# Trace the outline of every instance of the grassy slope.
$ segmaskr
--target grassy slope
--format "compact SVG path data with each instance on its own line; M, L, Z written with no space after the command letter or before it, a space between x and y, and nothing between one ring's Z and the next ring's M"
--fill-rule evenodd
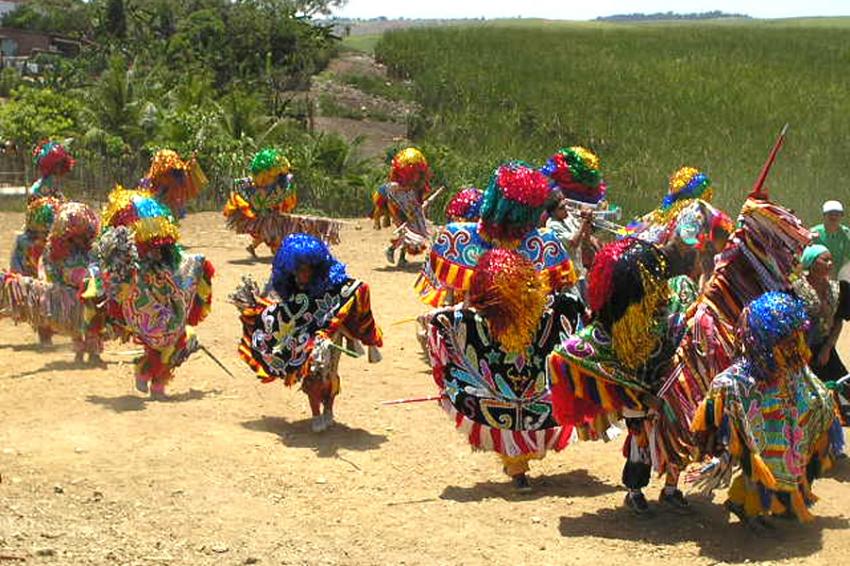
M463 182L484 183L488 173L501 159L520 158L539 164L558 146L579 144L593 147L601 156L613 199L635 213L658 203L669 173L684 163L702 167L715 181L721 205L734 209L755 177L779 128L787 120L793 126L785 149L770 180L777 198L815 221L819 202L826 197L850 198L850 183L844 174L850 153L850 80L850 42L846 41L850 18L817 18L804 20L675 22L627 24L509 20L468 28L431 28L389 33L376 48L384 62L415 78L417 98L424 108L421 142L430 150L451 187Z

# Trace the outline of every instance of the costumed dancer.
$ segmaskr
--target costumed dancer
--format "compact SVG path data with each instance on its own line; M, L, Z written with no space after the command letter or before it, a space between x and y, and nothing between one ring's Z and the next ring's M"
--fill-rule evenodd
M40 177L30 186L29 195L30 199L41 197L52 197L62 200L66 199L60 189L61 179L65 174L69 173L75 164L75 161L63 145L55 141L44 141L36 146L33 152L33 164Z
M131 340L143 346L144 354L135 361L136 389L155 399L164 399L166 384L172 379L175 369L200 347L193 328L206 318L211 310L213 266L204 256L184 253L179 244L179 232L172 212L149 191L125 189L119 186L111 192L103 216L104 230L96 245L95 253L97 268L89 279L83 297L104 306L106 323L113 334L125 340Z
M838 281L830 279L833 267L831 253L826 246L819 244L812 244L805 249L802 256L802 266L805 272L795 278L793 285L794 292L804 303L811 323L808 335L808 345L812 352L810 366L815 375L834 391L843 422L847 423L850 416L850 407L847 402L847 380L840 382L849 374L836 349L836 344L841 333L844 320L850 319L850 284L844 281Z
M398 265L405 265L407 255L417 255L422 253L428 248L429 230L425 216L426 202L431 190L430 185L432 174L425 157L419 149L409 147L400 151L393 157L388 182L373 193L373 209L372 216L375 228L389 227L391 222L395 227L389 246L385 251L387 261L391 264L395 263L395 251L399 250Z
M548 297L548 284L529 260L514 250L496 249L483 253L474 270L465 307L437 310L430 316L428 324L428 350L434 378L440 392L440 404L474 449L496 452L501 459L504 471L519 491L531 489L527 475L530 460L543 458L548 450L559 451L567 446L573 430L571 426L559 426L553 418L550 395L545 378L545 360L551 349L574 327L575 307L565 296Z
M607 208L607 185L602 177L599 158L592 152L580 146L559 149L540 170L550 179L553 194L547 206L547 213L546 227L554 231L565 247L573 260L576 270L582 299L586 298L586 268L592 264L592 258L601 245L593 235L592 212Z
M843 432L835 417L831 394L809 369L807 361L811 353L806 344L806 333L809 322L802 302L786 293L769 292L750 303L742 312L738 330L740 339L738 353L730 367L715 377L694 418L693 429L705 439L706 451L716 457L697 472L693 479L705 482L709 491L730 477L734 466L740 465L741 471L732 482L726 507L747 525L758 531L773 526L766 520L769 515L792 516L805 523L814 519L808 508L817 500L811 490L813 480L831 467L833 454L843 446Z
M450 288L444 287L435 280L429 254L423 263L422 269L414 286L422 301L432 307L449 306L463 302L464 292ZM444 211L448 223L478 222L483 201L483 192L473 187L469 187L461 190L451 197ZM420 331L419 336L421 344L425 348L424 337L424 319L420 317Z
M625 504L637 514L648 513L649 508L642 490L649 484L653 459L655 424L662 409L655 396L669 373L674 353L684 332L685 312L696 297L694 282L685 276L671 277L668 261L660 247L632 238L627 238L607 245L600 250L588 275L588 298L593 317L590 323L557 346L548 362L556 419L560 424L578 426L583 437L595 438L603 435L610 425L621 417L625 418L628 432L624 447L625 463L621 479L628 490ZM677 489L678 470L672 467L659 469L667 474L666 485L659 498L664 505L678 511L686 510L688 505L681 491Z
M148 172L140 181L138 185L140 189L150 191L162 202L167 205L174 215L178 218L185 218L188 201L196 198L208 183L207 179L194 155L188 160L183 160L177 152L169 149L160 149L153 156Z
M712 205L714 193L709 176L693 167L683 166L670 176L668 190L658 208L638 219L633 220L625 229L627 235L659 245L677 244L668 250L669 260L689 265L689 274L703 287L713 271L715 257L725 246L734 226L728 215Z
M75 296L78 302L89 274L92 247L100 229L100 220L96 211L83 203L67 202L61 206L56 216L46 243L38 274L49 284L65 288L66 292ZM82 363L87 355L90 364L102 365L101 354L103 350L102 329L97 324L87 325L80 325L77 316L73 315L70 320L62 321L57 330L68 329L73 341L76 363Z
M536 270L542 274L552 294L570 289L577 281L575 266L564 246L550 229L538 228L538 222L550 194L549 182L543 174L521 162L510 162L499 166L492 175L483 196L478 222L451 223L442 228L435 238L427 260L415 285L420 301L435 308L459 302L468 290L478 258L492 248L512 249L532 262ZM450 291L453 295L452 303L446 302Z
M340 223L326 218L291 215L298 201L290 163L282 153L272 148L265 148L254 155L250 165L251 177L237 180L223 211L228 227L238 234L249 234L253 239L246 249L255 258L257 249L263 242L274 254L283 238L292 233L310 233L330 244L338 244Z
M372 315L368 285L349 276L344 265L333 257L325 243L311 235L298 233L287 236L276 253L272 273L272 284L279 301L260 297L256 283L249 279L243 279L243 283L230 298L239 310L244 332L239 349L240 356L265 384L280 378L288 387L298 383L307 395L313 417L311 427L314 432L325 431L334 421L334 401L340 390L339 359L343 351L355 356L363 353L361 343L369 346L369 362L380 361L379 348L382 344L382 335Z
M10 272L32 278L37 278L39 264L55 217L61 205L60 201L52 197L39 197L33 199L28 203L23 232L17 235L10 263ZM44 346L50 345L52 341L52 332L49 326L36 327L40 344Z

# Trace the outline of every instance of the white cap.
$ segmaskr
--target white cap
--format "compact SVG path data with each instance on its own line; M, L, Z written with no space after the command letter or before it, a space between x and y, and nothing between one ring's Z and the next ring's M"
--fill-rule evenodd
M824 214L839 212L837 213L843 213L844 209L842 203L836 200L830 200L823 203L822 212Z

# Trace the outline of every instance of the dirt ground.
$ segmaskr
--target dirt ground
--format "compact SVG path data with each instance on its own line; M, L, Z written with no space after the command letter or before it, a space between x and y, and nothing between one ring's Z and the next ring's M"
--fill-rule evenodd
M850 465L846 462L814 488L821 498L813 525L784 524L773 540L756 539L726 516L717 501L693 500L695 513L686 519L661 513L650 519L634 519L622 507L620 443L579 443L532 465L533 494L515 496L492 454L473 453L435 402L386 407L381 400L432 395L436 391L415 339L413 324L401 322L423 312L412 291L416 269L400 271L386 267L382 251L388 232L375 233L365 220L350 223L336 251L352 273L372 285L374 311L386 334L383 363L376 365L344 357L341 368L343 391L337 406L338 425L320 435L310 433L306 396L279 383L261 385L234 353L240 332L236 311L225 299L244 273L265 280L269 260L248 261L244 240L227 232L219 214L203 213L184 220L184 240L194 251L207 254L217 268L214 312L199 328L199 337L237 376L232 379L200 353L180 368L168 402L151 402L134 392L128 345L111 344L107 352L108 370L88 370L73 368L67 340L54 353L36 353L31 330L0 321L0 476L0 563L109 564L623 564L631 562L708 564L750 562L841 564L850 551L848 530ZM6 258L21 214L0 214L0 257ZM850 341L846 334L840 346L845 359L850 359ZM656 499L660 484L655 480L647 494Z

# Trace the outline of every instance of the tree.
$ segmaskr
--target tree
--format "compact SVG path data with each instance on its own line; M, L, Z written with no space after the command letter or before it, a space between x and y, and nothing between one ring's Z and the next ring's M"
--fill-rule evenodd
M124 0L108 0L106 8L106 16L105 21L107 33L119 39L125 39L127 34L127 24L125 10Z
M13 91L11 100L0 106L0 134L4 139L13 140L23 147L31 147L44 139L73 137L78 133L81 107L76 99L47 88L40 89L23 86Z

